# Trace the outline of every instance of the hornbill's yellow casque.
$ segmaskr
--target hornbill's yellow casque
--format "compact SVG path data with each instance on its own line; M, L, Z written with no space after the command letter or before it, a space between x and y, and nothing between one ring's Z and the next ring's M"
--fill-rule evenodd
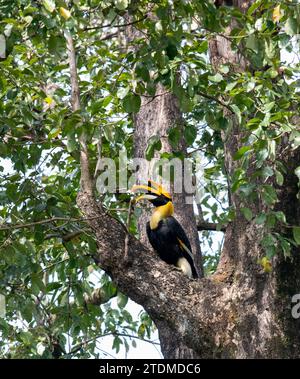
M147 185L134 185L131 191L147 191L135 199L135 203L143 199L149 200L155 207L153 213L149 222L147 222L147 233L150 243L161 259L165 261L166 263L174 265L183 271L189 277L197 278L198 276L195 267L190 243L185 232L177 220L173 217L174 209L171 197L169 193L165 191L161 185L149 180Z

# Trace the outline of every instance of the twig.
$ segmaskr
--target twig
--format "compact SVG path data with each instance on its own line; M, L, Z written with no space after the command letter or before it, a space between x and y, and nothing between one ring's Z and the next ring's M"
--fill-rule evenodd
M0 225L0 231L6 231L15 229L19 229L28 228L38 225L46 224L58 221L65 221L66 223L67 224L73 222L84 222L90 220L101 218L101 216L97 216L93 217L86 217L88 218L82 217L76 218L68 217L55 217L28 223L12 224L7 223L1 224ZM104 210L108 211L115 212L121 211L119 212L128 212L128 208L109 208ZM50 239L50 237L54 237L58 235L54 235L50 236L50 235L46 237L48 238L46 239ZM80 230L81 233L85 231Z
M199 92L196 93L203 97L214 101L218 103L229 110L232 114L236 113L231 109L230 105L228 105L219 99L209 95L202 92L197 91Z
M101 37L100 36L100 41L105 41L110 39L118 35L118 32L114 32L116 33L110 33Z
M158 96L163 96L168 94L172 92L169 91L168 91L164 92L164 93L151 96L149 95L143 95L141 96L148 98L146 97L150 98L148 97L152 98L146 103L141 105L141 107L147 106L148 105L156 99L154 98L160 97Z
M83 230L78 230L62 235L61 237L63 242L68 242L72 240L73 239L74 239L86 231Z
M203 223L204 221L205 223L204 219L202 207L200 203L197 203L197 208L198 212L199 222Z
M124 333L120 333L116 332L118 333L107 333L93 337L87 340L82 342L73 348L67 355L72 354L74 354L82 348L82 346L83 346L99 338L108 337L106 336L111 336L126 337L136 339L156 345L160 346L160 343L155 342L147 339L144 339L138 336L131 335Z
M170 91L166 91L164 92L159 94L153 95L137 94L139 93L134 92L132 92L136 95L147 98L151 98L152 100L157 97L166 95L167 94L171 93Z
M80 111L80 94L79 90L77 70L75 50L72 37L69 31L65 31L65 36L67 44L70 71L71 91L71 103L73 112ZM92 181L89 170L89 162L87 144L87 139L85 131L83 131L79 138L80 146L81 146L80 153L80 158L81 176L80 180L81 190L91 195L93 194L93 186Z
M109 27L117 28L121 27L125 27L133 25L142 21L146 19L147 17L147 13L145 16L140 19L133 21L129 23L113 25L114 20L115 22L115 17L114 19L110 24L104 25L100 25L93 27L87 27L81 30L86 31L92 30L103 29Z
M50 264L39 271L38 270L38 274L47 272L50 269L55 266L65 262L69 260L71 258L67 257L69 258L65 258L61 260Z
M33 226L51 223L57 221L75 222L86 221L86 220L95 219L96 219L102 216L96 216L92 218L74 218L58 217L54 217L49 219L41 220L29 223L19 224L4 224L0 225L0 231L2 231L16 229L28 228Z

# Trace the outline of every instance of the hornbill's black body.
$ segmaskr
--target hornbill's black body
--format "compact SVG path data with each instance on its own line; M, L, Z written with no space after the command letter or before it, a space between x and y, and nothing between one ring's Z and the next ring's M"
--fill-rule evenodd
M148 199L155 207L154 211L151 218L146 227L149 241L162 260L169 264L179 267L187 276L195 278L198 277L194 262L190 243L185 232L177 220L172 216L174 211L172 200L170 194L165 191L162 186L150 180L148 186L142 185L133 186L133 191L140 190L147 190L147 193L138 197L136 201L143 199Z
M159 254L160 258L169 264L177 266L177 262L181 257L186 259L189 263L191 267L193 277L196 278L198 277L194 264L193 258L182 246L179 241L182 241L191 253L192 251L191 246L187 236L185 232L177 220L174 217L170 216L160 221L157 228L152 231L150 227L150 222L147 222L147 234L150 242L155 251Z

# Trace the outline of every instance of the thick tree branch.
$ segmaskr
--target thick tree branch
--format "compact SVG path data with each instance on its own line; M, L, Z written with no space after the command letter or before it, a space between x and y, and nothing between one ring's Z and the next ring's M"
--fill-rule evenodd
M93 197L81 191L77 199L78 204L89 220L89 224L96 235L98 246L98 254L99 266L109 274L122 292L126 293L130 298L143 306L155 322L165 322L178 331L179 337L202 356L206 356L206 352L209 344L209 351L215 342L211 333L207 333L203 330L211 330L213 318L216 323L221 322L221 318L217 317L219 303L224 295L224 285L220 283L217 284L208 279L203 279L195 281L187 278L175 269L161 261L154 252L148 249L139 241L129 234L128 249L128 260L125 256L124 251L126 232L118 222L106 214L101 204L97 204ZM227 316L224 311L222 319Z
M198 231L206 230L211 231L220 231L224 232L226 231L226 227L225 226L221 226L220 228L219 224L212 223L203 221L199 221L197 224L197 227Z
M75 50L72 37L69 31L65 31L65 37L67 42L67 46L69 61L70 72L71 86L71 103L73 112L76 112L80 110L80 95L77 70ZM80 154L81 176L81 190L92 194L93 190L93 182L89 170L89 160L88 155L87 140L85 131L82 132L79 138L81 149Z

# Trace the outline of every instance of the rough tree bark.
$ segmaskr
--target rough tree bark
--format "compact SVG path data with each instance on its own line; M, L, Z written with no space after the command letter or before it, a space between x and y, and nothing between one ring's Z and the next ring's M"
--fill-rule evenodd
M272 262L273 269L271 273L265 273L257 263L263 253L259 241L263 231L263 227L245 219L239 212L240 200L236 194L231 198L238 212L236 218L226 229L225 242L217 272L210 277L197 280L190 280L157 258L153 251L133 237L129 235L128 256L124 256L124 246L127 233L123 226L106 214L101 204L97 203L92 193L92 182L83 166L83 185L78 197L78 205L89 219L89 223L95 234L98 245L97 260L101 268L110 274L122 292L144 307L158 327L164 356L168 358L184 357L219 358L300 358L300 320L294 320L291 315L291 297L300 290L300 251L293 251L293 259L285 260L279 256ZM298 180L292 171L300 162L300 151L286 150L283 159L290 169L285 178L285 190L280 192L277 209L285 212L289 223L299 225L299 211L295 210L297 204ZM158 97L153 100L153 108L143 107L135 119L136 129L143 128L138 147L146 142L149 135L159 129L166 119L159 116L158 108L166 118L170 109L165 103L170 102L169 107L174 107L173 97ZM245 62L233 53L227 39L219 37L209 43L212 62L216 70L220 62L228 62L240 69ZM231 113L224 113L233 120L233 127L223 138L225 149L225 163L229 175L234 170L236 162L232 158L241 142L242 134L236 121ZM252 2L236 0L232 3L244 11ZM253 204L253 211L265 211L261 204ZM176 344L172 349L170 343Z
M167 137L168 129L177 125L182 125L182 119L177 100L175 96L167 91L163 86L159 85L157 89L157 96L151 102L148 97L143 98L141 109L134 118L135 130L135 156L139 158L145 158L145 151L147 147L149 138L154 135L161 135L162 147L161 151L171 153L172 149ZM198 271L201 277L203 276L201 261L201 257L197 227L192 204L186 204L186 192L172 194L175 211L175 216L184 228L191 242L192 248L198 263ZM194 352L178 339L178 335L163 321L158 321L156 324L158 328L162 351L165 356L171 356L175 358L188 357L193 358L197 357ZM140 232L141 240L144 244L151 248L146 235L146 223L149 219L150 213L145 211L139 219L138 224ZM149 165L141 167L137 174L140 182L146 182L149 177ZM185 153L186 149L183 141L181 141L179 149Z
M156 135L159 136L162 144L161 152L170 153L174 151L168 139L168 133L169 129L176 126L183 129L183 119L179 107L178 101L176 97L160 84L156 87L156 94L152 99L148 96L142 97L142 102L140 110L133 118L135 128L134 135L134 154L136 158L141 158L145 160L145 152L151 137ZM175 211L175 216L184 228L191 243L199 276L203 278L203 273L202 260L197 226L192 203L187 204L186 198L188 195L192 198L191 194L187 194L183 189L183 193L174 193L172 184L169 190L172 195ZM197 354L187 347L173 331L164 321L157 321L156 325L158 328L162 351L164 355L176 358L185 358L183 357L197 358ZM151 215L151 210L144 209L138 221L140 240L146 246L151 249L146 233L146 224ZM150 162L140 167L136 174L139 183L147 183L148 178L151 178L153 166ZM129 44L137 38L145 37L132 25L126 28L126 39ZM177 150L186 155L186 147L184 139L180 139ZM159 158L159 153L155 152L155 158ZM155 17L150 12L149 17ZM129 15L127 20L130 21Z

